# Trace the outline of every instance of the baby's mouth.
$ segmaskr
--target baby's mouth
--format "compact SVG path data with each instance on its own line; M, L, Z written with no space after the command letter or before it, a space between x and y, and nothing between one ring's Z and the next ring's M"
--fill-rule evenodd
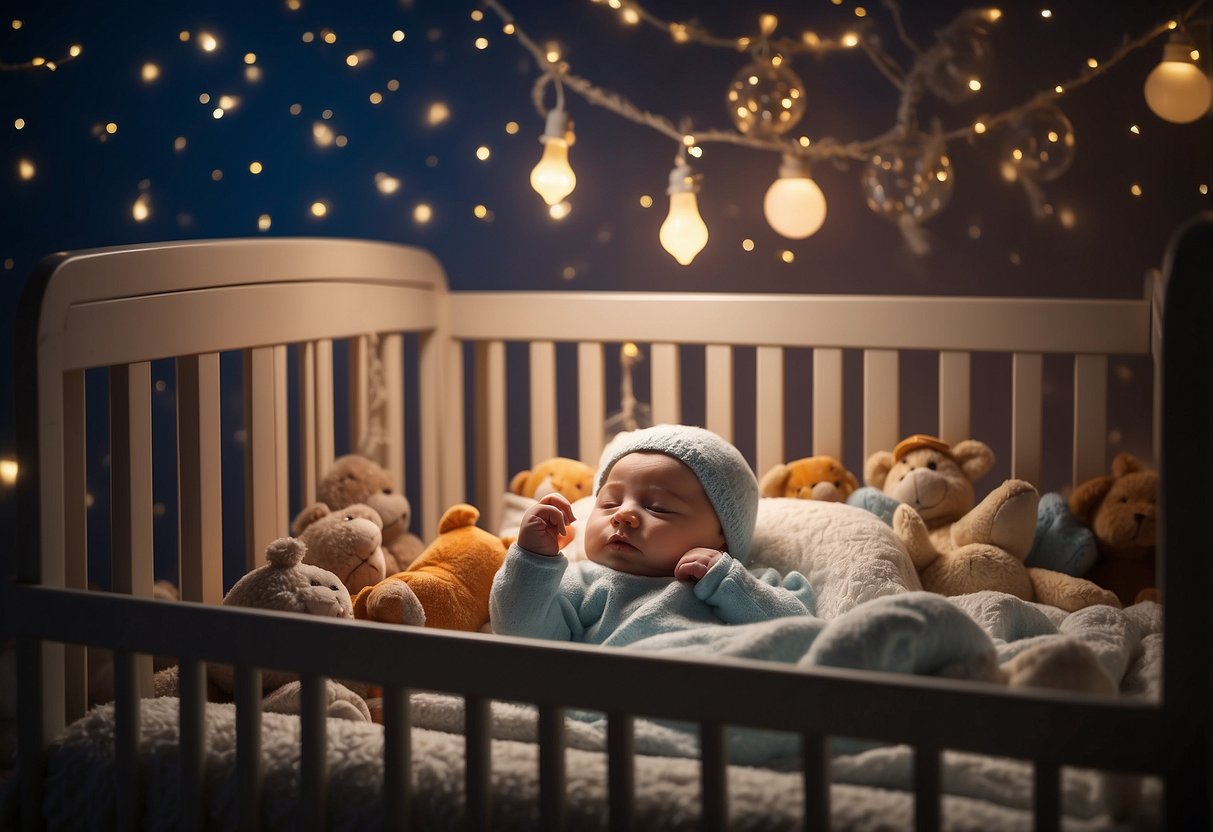
M607 544L611 546L617 546L631 548L635 548L624 535L616 533L611 535L608 539Z

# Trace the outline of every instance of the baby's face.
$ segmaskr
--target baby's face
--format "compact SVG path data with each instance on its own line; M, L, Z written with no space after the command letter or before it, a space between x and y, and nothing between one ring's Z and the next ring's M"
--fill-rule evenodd
M588 560L627 573L645 576L672 576L676 565L685 552L698 547L720 549L724 548L724 537L715 512L700 482L689 467L670 456L653 452L633 452L616 462L599 492L585 529L584 547Z

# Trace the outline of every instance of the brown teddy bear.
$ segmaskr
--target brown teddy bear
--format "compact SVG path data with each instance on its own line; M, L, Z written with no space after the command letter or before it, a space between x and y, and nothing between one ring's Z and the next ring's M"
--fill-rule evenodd
M355 504L333 511L324 503L315 503L299 513L292 524L292 534L303 542L307 552L304 562L335 573L352 596L364 587L376 584L388 574L386 556L382 545L382 522L377 512L368 505Z
M500 538L476 526L480 511L468 504L455 504L444 513L439 524L439 535L405 571L390 576L376 585L366 587L355 595L353 601L355 618L390 623L423 624L428 627L476 632L484 629L489 621L489 596L493 580L505 557L506 545Z
M420 553L424 547L422 540L410 531L411 504L401 489L395 487L390 473L372 460L359 454L348 454L337 458L317 485L316 499L335 511L354 504L367 504L378 513L382 523L382 535L387 574L393 574L406 568Z
M1144 600L1159 600L1155 574L1155 555L1157 527L1158 472L1148 469L1132 454L1123 451L1114 458L1110 475L1092 478L1076 487L1067 500L1072 513L1091 528L1099 555L1086 577L1100 586L1113 591L1125 606Z
M349 620L353 618L352 600L341 580L333 573L305 562L306 545L297 538L279 538L266 548L266 563L241 577L224 596L223 605L302 613ZM301 687L296 675L265 668L261 674L263 694L263 711L296 714L300 712ZM371 722L371 715L365 696L369 689L366 685L326 680L329 717ZM207 664L207 701L230 702L234 699L235 681L233 668L227 665ZM179 669L174 666L158 672L154 678L154 691L157 696L177 696L179 689Z
M983 442L967 439L952 446L935 437L918 434L903 439L893 450L873 453L865 465L865 480L899 502L891 520L927 590L950 596L985 590L998 590L1029 601L1037 601L1071 611L1095 604L1120 605L1115 595L1086 580L1050 570L1024 566L1035 536L1039 495L1031 484L1017 479L1006 480L977 504L973 484L994 465L994 452Z
M551 493L560 493L572 503L592 495L595 470L587 464L572 458L557 456L540 461L533 468L520 471L512 478L505 499L501 521L498 525L499 535L503 537L516 537L522 515L535 501ZM574 540L576 532L571 526L560 540L561 549L567 546Z
M816 455L774 465L759 481L760 495L764 497L783 497L835 502L844 502L859 486L857 478L836 459L827 455Z

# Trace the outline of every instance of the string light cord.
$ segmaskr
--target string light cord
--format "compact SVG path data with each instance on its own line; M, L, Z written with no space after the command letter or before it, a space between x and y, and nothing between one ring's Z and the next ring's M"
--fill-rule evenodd
M740 135L736 130L708 129L694 132L696 144L726 143L763 151L797 155L813 162L830 162L843 167L848 161L865 162L880 148L919 130L915 125L917 108L924 94L929 70L948 57L944 38L925 50L918 47L906 32L897 1L887 0L882 4L888 9L902 42L915 54L914 65L904 74L875 37L860 38L848 46L848 36L835 40L808 38L809 42L783 38L769 41L770 48L786 54L834 52L860 45L875 67L901 92L895 125L886 132L868 139L843 142L830 136L815 140L807 145L795 140ZM561 82L588 102L677 140L684 138L669 118L638 107L619 93L599 87L590 80L571 74L566 60L551 61L546 51L535 43L518 24L514 16L497 0L485 0L485 6L494 12L532 55L541 73ZM1197 0L1173 20L1159 24L1136 37L1126 41L1109 56L1084 73L1046 90L1037 92L1019 104L982 118L983 130L1017 121L1027 114L1095 80L1131 54L1175 27L1189 24L1211 0ZM744 51L755 46L755 37L725 38L713 35L695 25L662 21L634 2L627 5L642 21L668 33L677 41ZM966 125L937 133L944 143L973 137L975 125ZM945 28L944 33L975 24L983 11L967 10ZM536 100L541 114L545 113L540 101Z

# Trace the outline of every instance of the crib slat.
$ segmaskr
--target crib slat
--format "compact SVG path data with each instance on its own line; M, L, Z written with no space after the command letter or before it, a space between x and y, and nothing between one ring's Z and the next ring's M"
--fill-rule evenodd
M463 418L465 402L464 387L465 371L462 341L443 343L432 333L419 335L419 386L421 390L443 389L446 395L445 410L427 409L427 397L423 396L419 404L422 419L420 432L422 437L421 518L422 539L428 541L437 536L440 511L453 504L469 501L465 470L466 425ZM427 448L440 444L441 452L427 457ZM441 420L441 413L450 414L450 419ZM437 470L431 470L430 465L437 466Z
M237 795L236 810L237 824L240 829L254 832L260 828L261 761L261 711L262 691L261 672L257 668L238 666L235 671L236 737L236 763Z
M939 355L939 437L952 445L971 436L971 358L968 352L941 351Z
M1059 823L1061 809L1060 796L1060 770L1058 766L1050 763L1038 761L1033 763L1034 775L1034 786L1033 795L1035 828L1036 832L1055 832L1060 828Z
M477 423L477 447L484 450L478 464L477 479L478 502L488 519L487 528L499 528L504 507L504 494L509 482L507 471L507 443L505 345L500 340L477 343L477 368L476 389L481 392L479 404L476 409Z
M818 348L813 350L812 453L816 455L829 455L841 460L843 456L843 381L842 349Z
M411 719L408 690L396 686L388 686L383 693L384 749L384 771L383 792L385 805L386 829L405 830L409 829L412 794L411 763Z
M490 701L482 697L465 697L465 828L469 830L488 830L490 826L491 756L490 718Z
M1013 390L1012 403L1011 476L1039 485L1042 454L1042 396L1043 358L1041 354L1014 353L1012 360Z
M534 341L529 346L530 390L530 421L531 465L557 455L555 344L549 341Z
M678 345L669 343L653 343L650 349L651 369L650 373L651 403L654 424L676 424L681 422L681 377Z
M153 579L152 555L151 416L151 362L111 367L110 379L111 441L112 575L114 591L151 598Z
M540 827L546 830L563 830L566 820L565 790L566 786L565 767L565 734L564 709L556 706L541 705L539 709Z
M710 344L705 347L705 426L729 441L733 441L734 430L733 411L734 396L733 363L732 348L728 345Z
M612 713L608 715L607 751L608 755L608 780L609 828L611 832L630 832L633 826L634 790L634 762L635 756L634 733L634 719L630 714Z
M112 666L115 699L114 704L114 764L116 784L116 800L117 828L124 830L135 830L140 828L141 808L138 757L138 745L140 733L140 697L138 687L136 655L128 651L114 651Z
M369 431L370 415L369 407L371 383L369 373L369 354L370 348L367 336L363 335L348 339L347 365L348 377L348 413L349 447L357 452L364 448Z
M395 333L380 335L380 352L382 364L385 446L382 450L383 462L397 488L404 490L406 463L404 436L405 428L404 345L402 336Z
M323 476L332 465L335 458L334 391L333 346L331 338L314 341L315 361L315 394L316 398L315 419L315 444L313 452L318 476Z
M826 738L815 734L803 734L802 739L802 762L804 793L803 829L807 832L811 830L829 830L830 820L829 751Z
M64 508L64 532L65 552L72 554L64 559L64 586L84 590L87 586L87 504L86 401L83 371L63 373L63 488L67 498ZM77 719L85 713L88 707L87 651L83 645L63 645L66 713L69 720Z
M299 458L298 481L302 504L306 506L316 500L316 485L321 474L316 456L317 407L316 378L316 348L314 342L304 342L299 345L297 353L298 397L298 430Z
M760 476L774 466L785 461L784 394L784 353L782 348L759 346L756 350L756 458L755 467Z
M701 828L715 832L723 832L728 826L727 804L728 796L727 765L727 739L725 725L717 723L704 723L700 725L701 765Z
M865 462L875 451L892 449L900 439L899 418L898 352L891 350L864 350L863 458Z
M941 794L940 753L939 749L919 745L914 750L914 792L915 829L919 831L940 829L941 824Z
M244 382L246 457L246 503L249 507L249 520L247 524L247 568L251 569L264 562L264 547L287 532L289 526L288 513L286 379L285 346L274 346L247 350Z
M324 677L313 674L306 674L301 677L301 743L300 804L304 827L318 832L327 828L326 786L327 766L326 727L327 705L326 686Z
M207 827L206 808L207 804L205 776L205 665L198 660L182 659L179 663L178 689L179 699L179 775L181 786L181 798L176 828L183 830L201 830Z
M151 367L150 361L110 368L111 449L111 558L112 586L114 591L148 598L152 597L154 576L152 530ZM138 691L150 696L152 689L152 661L150 655L136 658Z
M595 342L578 343L577 353L578 359L579 453L579 459L591 466L595 466L603 448L604 440L605 400L604 355L602 344Z
M177 358L177 410L180 552L180 592L182 600L219 603L223 595L222 556L220 364L218 353Z
M1107 357L1102 355L1075 355L1074 360L1074 438L1073 483L1079 483L1107 473L1106 446Z

